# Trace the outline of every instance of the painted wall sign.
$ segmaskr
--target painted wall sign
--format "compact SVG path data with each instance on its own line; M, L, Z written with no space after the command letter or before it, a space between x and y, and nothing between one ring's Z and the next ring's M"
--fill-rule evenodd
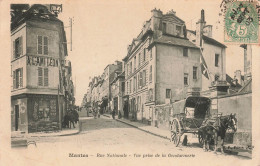
M67 65L66 60L62 60L60 61L57 59L52 58L48 57L45 57L31 56L27 56L27 65L41 66L48 67L48 66L57 67L61 64L63 67L66 63Z

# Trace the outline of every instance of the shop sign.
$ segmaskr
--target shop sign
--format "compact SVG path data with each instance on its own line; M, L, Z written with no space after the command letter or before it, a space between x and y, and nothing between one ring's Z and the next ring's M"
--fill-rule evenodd
M49 57L45 57L31 56L27 56L27 65L40 66L49 67L47 66L58 67L60 64L60 62L63 67L65 63L66 65L66 60L62 60L60 61L57 59L56 59Z

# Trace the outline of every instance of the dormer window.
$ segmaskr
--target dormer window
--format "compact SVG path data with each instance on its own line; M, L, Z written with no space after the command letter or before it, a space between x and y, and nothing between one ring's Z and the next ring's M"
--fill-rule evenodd
M181 26L177 25L176 26L176 35L179 36L181 35Z
M163 22L162 31L164 35L166 32L166 24L167 23Z

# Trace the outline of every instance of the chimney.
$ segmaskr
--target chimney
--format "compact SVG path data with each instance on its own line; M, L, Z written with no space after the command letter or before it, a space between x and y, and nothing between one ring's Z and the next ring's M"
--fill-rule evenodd
M201 16L200 20L196 23L196 44L198 47L202 47L202 43L203 29L206 23L205 20L204 11L202 8L201 12Z
M206 25L203 30L205 36L206 36L211 38L212 36L212 25Z
M234 76L235 74L234 79L238 81L236 82L241 85L242 85L241 72L240 70L236 70L234 74Z
M152 10L151 13L152 13L151 20L151 29L154 31L159 30L161 19L163 15L162 11L159 9L157 10L156 8Z

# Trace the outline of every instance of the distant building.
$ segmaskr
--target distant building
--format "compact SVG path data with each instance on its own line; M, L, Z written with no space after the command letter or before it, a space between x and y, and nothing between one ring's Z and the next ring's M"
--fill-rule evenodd
M11 93L11 130L16 131L35 132L61 129L61 124L66 105L64 100L66 79L65 78L65 70L67 51L66 39L63 22L58 19L55 15L51 14L45 6L41 5L32 5L27 11L12 18L11 29L12 54L11 61L11 66L13 82Z
M195 87L201 89L202 85L200 63L200 51L198 47L190 41L188 41L185 22L178 17L174 11L171 11L164 15L161 10L153 9L151 18L145 22L140 33L132 42L128 47L128 51L127 55L124 59L125 83L124 109L128 109L128 111L124 110L124 112L129 112L130 119L131 118L144 121L153 121L157 114L154 110L153 106L177 101L186 97L188 90Z

